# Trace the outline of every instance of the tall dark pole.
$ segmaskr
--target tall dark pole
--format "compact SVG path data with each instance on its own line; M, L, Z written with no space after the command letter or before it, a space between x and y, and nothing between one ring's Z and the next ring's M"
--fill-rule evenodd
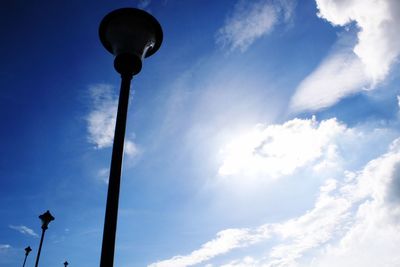
M27 257L32 250L30 247L31 246L29 246L25 248L25 256L23 264L23 267L24 267L27 259Z
M113 267L118 211L122 163L128 106L131 80L133 76L139 73L142 67L142 60L147 57L155 53L161 45L163 35L161 27L157 20L145 11L133 8L124 8L113 11L105 16L100 24L99 31L100 39L105 48L115 56L114 65L115 69L121 76L121 82L113 145L108 188L101 254L100 267Z
M100 267L109 267L113 266L114 253L118 211L119 197L121 172L126 124L130 87L130 83L133 76L132 74L121 75L121 84L119 100L113 146L111 163L107 199L102 246Z
M42 229L41 240L40 238L40 243L37 254L36 260L35 267L38 267L39 260L41 252L42 245L44 237L44 236L46 229Z
M29 255L25 255L23 265L22 266L24 267L26 262L27 256Z
M22 266L24 267L26 262L26 260L28 255L25 255L24 261Z
M50 213L48 210L45 213L39 216L42 222L42 232L40 242L36 259L35 267L38 267L39 260L42 246L45 233L45 232L48 228L48 224L55 219Z

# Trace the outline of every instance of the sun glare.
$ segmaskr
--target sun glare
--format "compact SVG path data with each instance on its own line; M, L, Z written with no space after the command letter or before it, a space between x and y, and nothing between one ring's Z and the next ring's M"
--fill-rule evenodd
M221 149L222 163L218 171L219 176L227 176L240 175L241 177L254 176L262 177L272 179L285 175L291 174L294 170L307 164L313 162L334 149L335 144L332 142L338 134L345 132L345 127L339 123L334 119L318 122L313 118L304 120L300 119L294 119L282 125L258 125L252 130L246 133L241 134L233 138Z

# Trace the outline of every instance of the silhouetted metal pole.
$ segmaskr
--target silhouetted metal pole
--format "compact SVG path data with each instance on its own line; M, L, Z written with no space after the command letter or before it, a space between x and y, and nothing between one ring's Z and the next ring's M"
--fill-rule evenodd
M63 263L65 267L66 267L70 264L66 261Z
M102 246L102 256L100 266L105 267L113 266L113 261L115 245L119 198L121 172L125 132L130 88L130 83L133 75L121 75L122 79L121 84L119 100L113 146L111 163L109 181L107 199Z
M42 246L45 233L45 232L48 228L48 224L55 219L50 213L48 209L45 213L39 216L42 222L42 232L40 242L36 259L35 267L38 267L39 260Z
M43 229L42 228L41 240L40 238L40 243L36 259L35 267L38 267L39 260L41 252L42 245L44 237L45 231L47 230Z
M161 45L163 35L161 27L156 19L145 11L133 8L123 8L114 11L105 16L100 24L99 33L100 39L105 48L115 56L114 65L116 70L121 76L121 83L115 129L109 180L107 198L100 263L100 267L113 267L119 200L121 173L128 106L131 80L133 76L140 72L142 65L142 59L155 53Z
M29 246L25 248L25 256L24 261L22 266L24 267L27 259L27 257L32 250L30 247L31 246Z

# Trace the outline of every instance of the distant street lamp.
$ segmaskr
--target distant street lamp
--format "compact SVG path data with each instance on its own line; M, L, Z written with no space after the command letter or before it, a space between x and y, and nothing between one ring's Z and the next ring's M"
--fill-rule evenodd
M39 247L36 259L35 267L38 267L39 260L42 246L43 241L45 232L48 228L48 224L55 219L50 213L48 209L46 212L39 216L42 222L42 227L41 225L42 231L42 233Z
M66 267L67 267L69 263L66 261L65 260L64 265Z
M105 48L115 56L114 67L121 76L121 83L113 146L108 189L103 236L100 267L113 267L118 208L121 172L123 153L130 85L132 77L140 72L143 59L152 55L158 50L162 42L163 36L162 29L158 21L151 15L145 11L133 8L121 8L113 11L104 17L100 24L99 31L100 40Z
M25 256L24 261L22 266L24 267L27 259L27 257L32 250L30 247L31 246L29 246L25 248Z

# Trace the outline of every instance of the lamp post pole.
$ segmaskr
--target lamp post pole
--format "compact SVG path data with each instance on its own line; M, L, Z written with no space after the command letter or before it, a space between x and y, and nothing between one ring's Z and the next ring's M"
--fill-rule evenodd
M66 261L62 264L64 264L64 267L66 267L70 264Z
M121 84L119 100L117 114L113 146L111 163L109 181L105 217L100 266L103 267L112 267L113 263L117 222L121 174L125 132L130 89L130 85L133 74L130 73L126 73L121 75Z
M27 259L27 257L32 250L30 247L31 246L29 246L25 248L25 256L24 261L22 267L24 267Z
M39 260L42 246L45 233L45 232L48 228L48 224L55 219L50 213L48 209L45 213L39 216L42 222L42 232L40 242L36 259L35 267L38 267Z
M113 11L104 17L100 24L99 31L100 40L105 48L115 56L114 65L115 69L121 76L121 82L112 153L106 206L100 265L100 267L113 267L118 211L120 185L125 133L131 80L133 76L139 73L142 67L142 60L147 57L155 53L159 48L161 44L163 36L162 30L160 25L156 19L145 11L133 8L121 8Z

